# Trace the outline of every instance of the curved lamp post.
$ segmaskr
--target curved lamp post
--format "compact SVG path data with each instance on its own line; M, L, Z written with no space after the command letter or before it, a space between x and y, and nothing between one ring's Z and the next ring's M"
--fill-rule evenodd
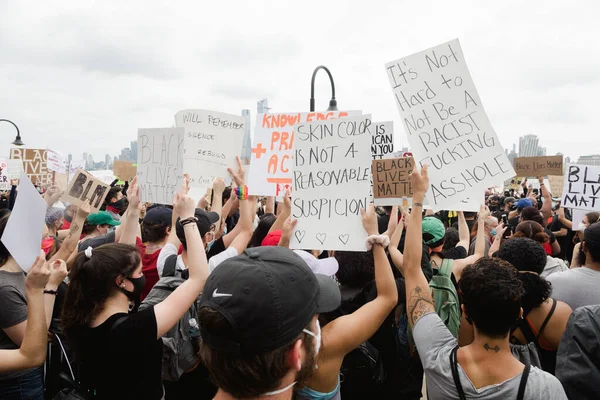
M21 139L20 132L18 126L13 122L9 120L5 119L0 119L0 122L7 122L13 125L17 131L17 135L16 138L11 144L18 146L23 146L24 144Z
M315 79L317 72L321 69L325 70L329 77L331 85L332 92L332 96L329 103L329 108L328 106L327 111L334 111L338 110L337 103L335 96L335 87L332 75L327 67L321 65L316 68L313 73L311 81L311 87L310 110L311 112L315 111L315 102L314 93Z

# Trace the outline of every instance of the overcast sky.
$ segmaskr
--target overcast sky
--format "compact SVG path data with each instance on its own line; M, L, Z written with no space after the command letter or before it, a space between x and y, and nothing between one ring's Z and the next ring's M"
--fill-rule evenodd
M519 136L530 133L539 135L549 154L560 152L575 158L583 154L600 153L598 119L600 84L600 2L596 0L563 2L555 1L323 1L161 1L149 0L91 1L87 0L59 1L0 0L0 116L18 123L25 143L31 148L50 147L78 159L85 150L101 161L106 153L115 155L137 137L137 127L172 127L174 113L184 108L203 108L238 114L248 107L255 117L257 100L267 97L273 112L308 111L311 73L318 64L328 65L335 79L339 109L369 112L375 121L394 120L398 146L407 144L383 64L459 37L472 77L503 146L510 149ZM317 109L326 110L331 90L325 73L317 79ZM0 122L0 157L6 157L15 132L11 125Z

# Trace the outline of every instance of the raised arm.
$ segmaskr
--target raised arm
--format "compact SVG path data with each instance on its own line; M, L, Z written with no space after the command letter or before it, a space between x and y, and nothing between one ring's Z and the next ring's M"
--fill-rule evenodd
M223 178L217 178L213 183L212 198L211 207L211 211L218 213L220 217L220 221L224 221L225 217L222 213L223 205L222 199L223 197L223 193L225 189L225 182ZM220 224L217 224L217 227L220 227Z
M46 329L49 329L51 324L53 311L57 293L58 286L63 282L67 275L67 269L65 261L61 260L55 260L51 263L49 263L51 273L45 289L44 298L46 318Z
M568 229L572 230L573 226L572 225L572 221L568 220L565 215L565 212L563 207L559 207L556 212L558 212L557 213L560 223Z
M470 235L469 228L464 215L463 211L458 211L458 221L459 241L456 246L457 247L461 246L465 248L468 252L470 245Z
M184 282L164 300L154 307L157 324L157 338L161 337L174 326L185 313L201 293L208 276L208 265L201 237L196 223L183 223L183 227L187 244L187 261L189 272L189 278ZM173 204L174 206L174 214L177 213L183 221L188 218L193 218L195 213L195 207L194 200L185 194L183 195L176 194Z
M493 257L493 253L494 255L500 248L502 243L502 239L506 230L509 228L502 223L500 223L496 229L497 232L494 238L492 245L491 245L488 253L488 257Z
M139 194L139 187L137 184L137 176L131 183L128 196L129 204L127 211L127 215L124 222L122 224L121 234L119 239L119 243L133 245L135 245L139 230L139 224L140 208L141 204Z
M265 214L269 213L274 214L275 214L275 196L268 196L267 199L265 210Z
M281 212L277 217L276 221L274 222L269 231L270 232L282 229L285 222L291 215L291 200L289 191L285 192L283 205L280 204Z
M485 256L486 239L485 238L485 222L490 214L489 209L485 206L481 204L478 216L478 229L475 246L475 250L474 254L466 258L454 261L452 270L457 282L460 280L464 268L474 263Z
M404 257L402 253L398 248L402 235L406 225L406 221L410 218L410 214L404 212L401 219L398 223L396 228L390 240L390 244L388 248L389 253L392 261L395 267L401 272L404 261Z
M552 199L551 195L545 185L543 176L538 176L538 180L540 185L540 189L543 200L544 200L541 209L540 207L540 212L546 222L552 215Z
M42 252L28 272L25 282L25 290L27 298L27 318L24 336L22 340L20 348L15 350L0 350L0 373L12 372L35 367L41 365L44 361L46 356L47 342L47 329L44 300L44 289L50 277L50 270L48 265L45 261L44 253Z
M239 232L230 244L228 245L225 241L228 235L223 238L226 248L234 247L240 255L245 250L253 232L253 218L255 214L253 199L246 195L245 198L239 198L240 208L240 218L238 222L239 228ZM247 188L244 181L245 171L241 161L237 156L238 167L238 171L234 172L230 167L228 170L238 187L241 188L247 192ZM235 196L235 192L232 192L231 196Z
M68 260L73 252L76 251L81 235L84 224L86 219L90 213L91 209L89 201L86 200L82 205L78 207L78 208L67 235L58 251L49 261L51 262L55 260Z
M292 219L291 215L284 223L282 230L282 233L278 246L283 247L289 248L289 244L290 242L291 236L297 223L297 219Z
M377 292L377 297L364 305L353 313L336 319L323 328L323 351L326 357L336 357L341 360L345 355L370 338L379 328L387 316L392 312L398 301L398 294L394 276L386 255L384 245L373 243L372 253L374 258L375 270L375 280ZM378 232L377 215L374 210L374 206L370 203L368 211L362 210L363 226L369 237L379 236ZM397 220L397 207L396 209L396 222ZM386 239L390 238L385 234Z

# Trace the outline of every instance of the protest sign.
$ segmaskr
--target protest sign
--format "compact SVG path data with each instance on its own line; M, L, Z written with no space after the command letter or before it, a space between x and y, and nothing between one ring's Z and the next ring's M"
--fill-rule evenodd
M563 176L550 176L548 177L550 192L553 198L554 197L562 197L563 192L564 178Z
M33 149L11 148L10 158L15 159L22 160L23 164L23 169L31 181L34 185L47 186L52 183L52 172L48 171L47 166L47 150L41 149Z
M66 173L62 173L54 172L53 175L53 184L59 187L62 191L66 191L68 187L68 177Z
M21 174L21 171L24 171L23 164L22 160L18 159L10 159L12 160L7 160L7 164L8 174L9 179L19 179Z
M286 190L292 191L294 144L294 125L334 119L350 116L359 116L361 111L330 111L327 112L291 113L263 114L257 114L251 157L251 170L248 176L248 187L251 195L268 196L283 196Z
M382 122L374 123L371 138L372 139L371 146L371 151L373 159L381 159L392 154L394 150L393 133L393 121L388 121L386 122Z
M61 173L65 173L67 166L66 162L66 158L61 154L55 151L47 149L47 170Z
M541 176L563 176L563 156L540 156L538 157L519 157L514 159L513 164L516 174L520 176L534 177Z
M229 174L227 170L228 167L237 170L237 164L236 157L241 153L244 130L244 117L215 111L191 109L180 111L175 115L176 126L185 128L183 152L184 163L183 168L184 172L190 175L190 185L204 188L211 187L215 177L228 178Z
M0 159L0 190L10 190L10 180L8 172L8 167L5 159Z
M184 168L183 147L185 130L182 126L178 128L164 128L138 129L138 149L137 172L141 201L146 202L172 205L174 193L180 189L183 181Z
M400 205L403 203L403 198L412 198L412 186L410 180L410 174L413 170L414 164L413 158L391 158L393 159L373 160L372 163L373 189L374 204L379 206Z
M113 170L113 174L121 180L127 182L131 182L137 173L137 166L134 165L133 162L125 161L120 161L116 160L118 161L114 161Z
M96 170L92 171L89 171L89 175L90 174L95 178L106 184L110 185L114 182L116 178L112 170Z
M89 199L92 213L98 212L105 199L109 189L109 184L103 182L86 171L80 169L75 174L62 198L64 200L69 203L79 206Z
M417 165L429 164L430 188L426 196L434 209L449 209L452 204L462 204L461 200L475 196L482 190L499 181L513 177L514 171L491 125L470 75L458 39L387 64L386 70L409 143Z
M369 202L371 158L370 148L371 138L370 129L372 125L370 116L362 116L307 123L301 123L295 126L294 163L293 181L294 193L292 200L292 217L298 219L296 227L290 243L291 248L300 249L320 249L356 251L365 251L367 234L362 226L360 209L365 208Z
M87 162L88 161L82 160L78 160L76 161L71 161L71 162L68 167L69 173L69 182L71 181L75 173L80 169L85 169Z
M16 201L5 227L1 240L4 245L21 268L26 272L29 270L36 258L40 254L43 228L45 221L47 206L46 202L40 195L24 171L21 171L20 180Z
M600 211L600 166L577 165L573 164L568 166L564 179L563 192L562 207L594 211Z

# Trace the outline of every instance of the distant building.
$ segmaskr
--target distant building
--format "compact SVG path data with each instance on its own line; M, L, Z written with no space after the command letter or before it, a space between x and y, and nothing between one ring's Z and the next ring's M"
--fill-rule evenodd
M268 105L268 99L265 98L257 102L257 114L265 113L269 113L270 108Z
M92 155L90 154L89 153L87 160L87 166L88 170L94 170L95 168L95 163Z
M121 151L121 155L119 156L119 160L122 161L132 161L132 157L131 150L130 148L123 148Z
M243 109L241 114L244 119L244 134L242 148L241 157L242 161L246 164L250 163L252 147L251 132L251 121L250 110L246 109Z
M537 135L530 134L519 138L519 148L518 157L525 157L546 156L546 148L539 146L539 139Z
M518 157L519 155L516 150L516 146L514 143L511 151L509 153L506 149L505 151L508 158L512 166L513 164L514 166L514 159Z
M68 154L67 161L68 164L70 165L72 161L73 157L72 158L72 154Z
M137 140L133 141L132 141L130 145L131 153L131 161L135 162L133 163L137 163L138 148L137 141Z
M590 155L580 156L577 162L577 164L587 165L594 166L600 166L600 154L592 154L594 155Z
M105 166L108 170L111 165L112 164L112 157L108 154L106 154L105 157Z

